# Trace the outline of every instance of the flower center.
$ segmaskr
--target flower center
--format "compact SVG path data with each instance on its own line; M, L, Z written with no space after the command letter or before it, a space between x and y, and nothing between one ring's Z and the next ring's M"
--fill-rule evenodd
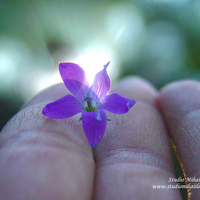
M88 112L94 112L96 109L97 108L92 105L92 99L93 98L89 97L89 95L83 99L85 100L83 101L86 101L87 105L86 104L85 110Z
M95 108L92 104L90 99L87 99L86 102L87 102L87 106L85 108L87 112L94 112L95 110Z

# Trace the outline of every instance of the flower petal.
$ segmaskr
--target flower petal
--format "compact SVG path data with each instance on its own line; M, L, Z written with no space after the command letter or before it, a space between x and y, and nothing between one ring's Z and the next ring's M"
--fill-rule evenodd
M77 114L78 113L83 111L84 110L81 106L79 102L77 101L75 97L69 94L53 102L48 104L43 108L42 113L46 116L50 118L57 119L61 119L68 118L72 116Z
M104 64L104 69L96 74L96 75L94 79L93 85L91 87L94 93L97 95L100 100L104 99L107 94L110 90L111 83L109 82L111 82L109 76L108 76L106 68L107 68L110 62L108 62L105 66Z
M83 112L82 115L82 122L84 131L87 138L88 142L92 148L98 144L101 140L105 131L106 127L106 125L107 121L105 112L102 110L98 110L94 112Z
M136 102L135 100L131 99L129 99L120 95L115 93L113 93L109 94L105 99L105 102L101 105L100 109L104 109L112 113L117 114L123 114L129 111L129 110Z
M85 76L85 73L83 69L78 65L74 63L70 63L66 62L67 63L59 63L59 68L60 74L62 78L64 83L67 88L73 95L78 97L82 99L85 95L85 91L88 90L89 90L89 85Z

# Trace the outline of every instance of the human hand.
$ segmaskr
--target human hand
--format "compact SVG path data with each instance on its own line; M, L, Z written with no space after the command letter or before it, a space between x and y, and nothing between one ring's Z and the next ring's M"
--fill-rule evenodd
M182 162L186 175L192 177L199 175L200 162L199 158L200 144L199 118L200 98L200 83L193 81L186 81L174 83L167 86L159 93L148 82L136 77L131 77L123 80L112 90L129 98L134 98L137 103L126 115L115 115L107 112L107 117L113 120L107 123L107 127L103 139L93 150L88 144L78 115L67 119L59 120L50 119L41 114L42 108L48 103L66 95L66 89L63 84L54 86L37 96L9 121L0 134L0 191L1 199L67 199L71 200L78 199L84 200L95 199L105 200L120 199L182 199L179 190L169 189L153 189L151 185L168 185L169 177L175 177L173 167L169 137L176 146L177 152ZM193 190L192 198L197 199L200 194L199 190Z

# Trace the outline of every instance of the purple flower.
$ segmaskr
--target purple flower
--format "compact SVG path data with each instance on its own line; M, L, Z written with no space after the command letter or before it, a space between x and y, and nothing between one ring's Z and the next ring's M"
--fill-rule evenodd
M111 85L109 77L106 70L110 62L108 62L104 67L104 69L96 74L93 84L90 87L87 81L84 70L78 65L73 63L60 63L59 68L60 74L63 80L66 87L73 95L69 94L53 102L48 104L43 108L42 113L46 116L50 118L57 119L61 119L68 118L77 114L81 112L83 117L81 117L84 131L88 141L91 147L95 146L99 143L102 138L106 128L107 119L104 110L108 111L115 114L124 114L136 103L135 100L126 98L115 93L108 94Z

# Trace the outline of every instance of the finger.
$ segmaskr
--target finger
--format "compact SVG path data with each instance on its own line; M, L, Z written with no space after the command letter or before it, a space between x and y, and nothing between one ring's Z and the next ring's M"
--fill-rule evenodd
M174 177L174 173L169 142L165 126L160 115L155 106L155 100L158 95L156 91L148 82L138 78L131 77L120 82L113 91L136 100L136 105L134 105L126 115L115 115L109 114L108 116L112 121L107 123L107 126L105 134L100 144L95 148L94 153L96 164L96 178L94 199L114 200L139 199L180 199L180 194L179 190L173 190L165 189L161 190L157 189L153 189L153 185L168 185L168 181L169 177Z
M126 96L128 98L134 98L136 101L143 102L147 103L151 105L156 106L155 97L158 95L157 92L153 86L147 81L136 76L130 76L118 83L114 88L115 91L119 91L122 96Z
M189 186L195 186L199 181L195 183L194 179L192 180L193 177L199 178L200 176L200 122L200 83L196 81L191 81L182 81L170 84L162 89L159 99L160 108L166 121L167 126L169 130L171 138L175 146L176 150L181 162L186 176L186 180L188 180ZM200 193L200 189L191 189L192 195L192 199L199 199Z
M57 84L55 85L54 85L46 89L39 94L33 98L32 97L31 101L27 102L21 109L37 104L40 104L44 102L46 103L47 102L51 102L56 100L68 94L70 94L70 93L64 85L65 84Z
M42 108L49 102L63 94L62 85L57 85L42 93L25 106L18 114L11 119L5 127L0 135L0 193L1 199L40 199L44 200L57 199L87 199L87 200L91 198L94 175L94 163L91 149L88 144L83 131L81 123L77 121L80 116L75 116L68 119L60 120L53 120L42 115Z

